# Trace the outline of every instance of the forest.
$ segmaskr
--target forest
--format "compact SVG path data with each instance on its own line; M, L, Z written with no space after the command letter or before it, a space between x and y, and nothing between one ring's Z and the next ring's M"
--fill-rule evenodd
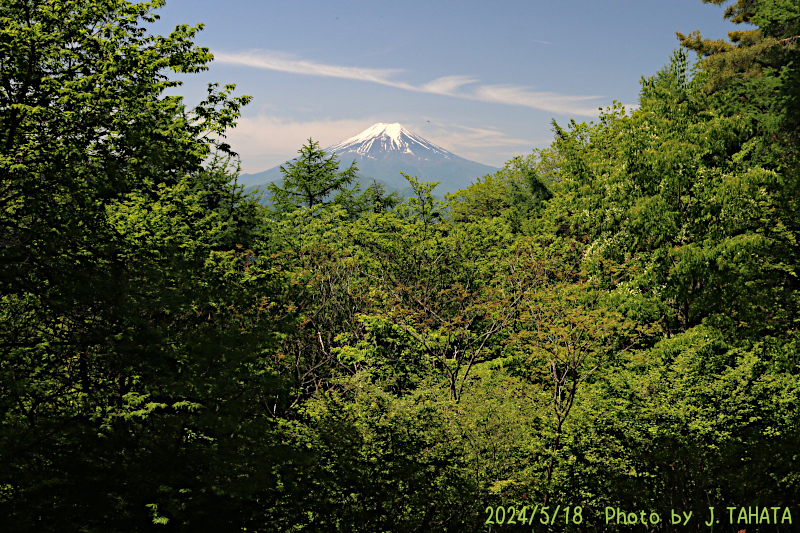
M178 26L166 37L147 33L164 0L0 0L0 532L228 532L629 531L800 532L800 4L795 0L702 0L726 5L725 18L742 25L724 41L679 34L675 52L660 71L642 77L639 105L633 112L616 103L591 122L553 123L553 144L507 162L503 169L440 201L424 176L406 176L414 194L407 198L353 186L354 172L311 141L283 168L284 180L257 195L242 192L236 151L224 139L251 98L235 95L233 85L209 85L206 99L192 108L175 95L176 76L206 71L213 55L192 41L202 27Z

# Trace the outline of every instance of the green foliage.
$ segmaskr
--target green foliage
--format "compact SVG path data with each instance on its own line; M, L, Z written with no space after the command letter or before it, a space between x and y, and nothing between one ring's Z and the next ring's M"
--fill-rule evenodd
M284 176L282 186L270 184L268 188L271 193L271 201L277 212L289 212L301 207L312 208L317 205L325 205L331 202L342 201L342 194L346 194L346 187L352 183L356 176L357 168L354 161L346 171L338 172L339 163L335 154L327 157L325 152L319 148L319 143L309 139L308 144L303 146L299 151L300 156L294 160L280 167ZM336 197L332 196L337 192L341 194Z
M798 426L790 414L798 393L798 379L788 374L770 372L762 350L746 351L732 349L715 329L700 326L684 333L662 341L652 350L629 358L604 372L602 378L589 385L573 413L575 426L567 429L569 440L564 447L579 460L567 472L558 473L557 482L570 482L573 491L591 494L592 507L600 512L606 505L664 509L680 507L706 517L708 506L737 501L760 505L790 506L796 492L797 462L793 449L798 438ZM583 472L585 476L571 477L570 472Z
M343 192L341 196L337 198L337 203L344 207L348 213L350 219L354 219L369 213L379 213L394 208L401 203L401 197L397 191L387 195L383 185L374 180L362 193L359 183L352 189Z
M287 483L293 483L305 518L292 524L335 531L410 531L440 529L457 529L473 511L462 503L474 491L461 466L462 458L459 450L453 447L444 402L436 391L424 391L399 400L356 376L342 384L341 392L326 393L307 403L303 411L306 423L297 440L314 451L314 463L300 466L298 471L286 470ZM299 484L296 476L302 476Z
M300 156L280 168L284 176L281 186L272 183L267 187L271 193L270 203L273 207L273 216L282 217L302 207L310 209L319 206L336 206L345 210L349 219L355 219L366 213L376 213L393 208L400 203L399 194L395 192L387 195L385 189L380 183L374 182L363 191L359 183L349 188L357 176L357 168L354 161L345 171L338 172L339 163L335 153L329 156L319 148L319 144L311 139L299 150Z
M0 157L1 294L0 359L0 484L4 489L0 507L5 531L138 531L156 522L178 529L215 529L247 519L246 502L257 486L268 485L249 454L273 449L258 400L276 381L260 359L281 314L274 312L272 271L247 249L261 239L258 223L263 216L256 201L231 183L233 171L227 167L229 147L211 137L230 127L248 98L229 98L232 85L221 91L211 85L208 98L190 111L177 97L163 97L164 90L176 85L162 71L198 72L212 56L191 43L197 29L180 26L168 37L150 37L138 23L156 20L150 12L162 2L2 2L0 32L0 120L3 124Z
M458 400L473 364L492 356L496 336L512 318L510 303L519 296L508 289L506 280L497 280L496 272L503 246L511 242L506 226L500 221L489 223L456 224L446 216L445 205L431 196L435 184L420 183L413 177L407 177L416 194L390 212L364 217L353 227L353 235L362 250L359 257L365 275L372 281L371 298L379 311L376 316L395 324L424 354L428 366L447 380L451 398Z
M180 26L168 37L150 37L140 25L161 2L0 0L0 367L0 519L3 531L410 531L474 531L484 528L488 506L581 506L586 522L553 527L564 531L612 531L597 519L607 506L634 511L680 509L704 516L707 506L796 506L800 476L798 280L797 7L789 1L734 2L725 16L758 29L731 33L732 44L682 36L684 45L705 55L694 66L682 48L661 71L643 80L639 108L631 113L615 102L595 123L554 125L555 141L441 202L432 195L436 185L406 175L414 194L403 201L374 184L361 192L352 165L344 171L311 140L284 169L284 184L270 186L273 209L266 209L236 184L236 157L222 140L248 98L231 98L232 86L210 86L208 98L193 110L163 91L177 84L163 73L202 71L212 56L191 43L197 29ZM505 525L504 531L531 531L531 525Z
M666 332L684 331L708 319L736 331L770 327L760 323L767 314L791 304L793 271L786 261L797 240L789 227L794 216L782 210L779 190L780 177L773 171L745 163L742 154L747 151L746 130L738 120L718 115L696 90L702 79L689 80L685 55L677 54L672 64L653 79L644 81L641 109L628 118L618 108L610 110L596 126L573 125L570 130L557 129L559 151L562 157L560 190L564 192L552 210L576 214L568 218L573 236L592 241L586 257L598 273L609 263L625 264L630 273L614 282L621 290L651 302L653 319L660 320Z
M798 129L800 125L800 71L797 66L800 55L800 8L791 0L774 0L755 2L738 0L726 9L725 17L735 23L753 25L753 29L729 32L730 42L703 39L698 31L687 36L677 33L682 44L704 56L703 65L707 76L704 89L711 97L717 109L745 121L757 132L749 156L760 165L777 170L788 166L797 171ZM712 0L711 3L726 4L729 0Z
M544 203L552 197L550 190L556 173L557 157L551 149L536 150L527 157L514 157L505 164L504 168L494 174L477 179L475 184L450 196L452 214L456 221L474 222L490 217L502 217L508 220L514 233L531 233L530 221L536 219Z

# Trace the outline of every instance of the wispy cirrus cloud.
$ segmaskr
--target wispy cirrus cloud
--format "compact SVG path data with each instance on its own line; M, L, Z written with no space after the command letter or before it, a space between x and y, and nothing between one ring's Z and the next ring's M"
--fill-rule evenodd
M551 92L539 92L533 91L529 88L511 85L486 85L475 88L475 99L488 102L527 106L566 115L597 116L598 112L598 106L587 107L588 102L602 97L596 96L566 96Z
M588 102L602 98L602 96L571 96L550 92L535 91L528 87L514 85L478 84L480 80L470 76L453 75L440 77L421 85L413 85L397 78L405 71L401 69L382 69L355 67L327 64L300 58L279 52L262 50L245 52L215 52L215 60L221 63L305 75L348 79L374 83L410 91L448 96L485 102L527 107L565 115L575 115L593 117L598 116L598 105L590 106Z
M413 90L414 86L390 79L403 71L399 69L378 69L353 67L325 64L309 60L299 59L279 52L253 51L236 53L214 52L214 60L224 64L235 65L299 74L357 80L375 83Z
M415 89L421 92L454 96L458 96L457 92L462 86L477 83L478 79L466 76L451 75L438 78Z

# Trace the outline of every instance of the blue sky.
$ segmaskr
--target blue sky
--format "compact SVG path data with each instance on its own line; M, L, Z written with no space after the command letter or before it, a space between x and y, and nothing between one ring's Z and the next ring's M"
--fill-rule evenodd
M205 24L195 43L209 48L216 58L208 72L183 77L180 91L191 105L204 95L207 82L236 83L238 93L255 97L227 139L241 156L243 173L258 172L290 160L309 136L325 147L358 133L377 122L394 122L463 157L498 167L511 158L551 144L551 119L565 125L571 117L584 122L597 117L597 108L619 101L627 105L636 105L641 75L651 75L668 62L677 42L674 31L688 33L699 28L705 37L722 38L736 27L723 19L724 8L691 0L512 0L493 3L472 1L373 1L168 0L151 32L165 34L177 24Z

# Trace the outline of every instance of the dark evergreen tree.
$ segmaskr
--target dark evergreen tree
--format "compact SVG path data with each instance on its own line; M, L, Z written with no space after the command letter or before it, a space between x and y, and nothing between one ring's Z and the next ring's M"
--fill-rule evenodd
M354 162L345 170L339 173L339 164L337 156L333 153L329 156L319 148L319 143L309 138L308 144L303 146L299 151L300 156L280 167L284 177L281 186L270 184L268 188L271 193L271 203L278 212L289 212L301 207L312 208L316 206L329 204L335 200L335 193L344 193L355 179L358 169Z

